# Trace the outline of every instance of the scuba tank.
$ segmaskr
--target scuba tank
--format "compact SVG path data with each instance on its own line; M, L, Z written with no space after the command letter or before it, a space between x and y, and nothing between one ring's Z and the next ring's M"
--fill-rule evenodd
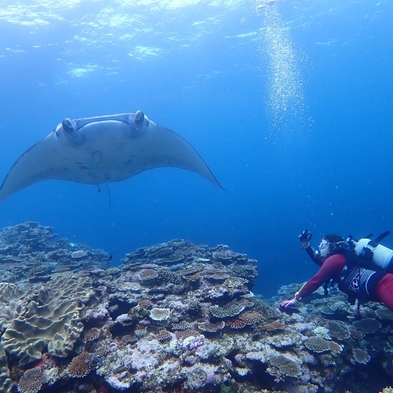
M388 273L393 273L393 250L380 244L380 241L384 239L390 232L386 231L380 235L374 240L372 240L368 237L359 239L358 241L353 240L351 236L347 238L347 242L351 247L354 251L358 257L358 261L359 265L367 268L373 270L382 270Z

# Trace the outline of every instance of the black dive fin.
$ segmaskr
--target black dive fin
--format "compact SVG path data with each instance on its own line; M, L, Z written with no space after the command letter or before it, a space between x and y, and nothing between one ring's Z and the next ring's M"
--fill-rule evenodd
M387 236L390 234L390 231L386 231L384 232L375 238L374 242L378 244Z

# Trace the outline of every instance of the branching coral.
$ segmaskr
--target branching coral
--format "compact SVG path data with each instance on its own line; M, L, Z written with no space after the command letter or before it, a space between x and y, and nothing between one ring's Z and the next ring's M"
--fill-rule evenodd
M231 329L242 329L248 325L243 321L239 319L234 319L236 320L229 320L225 321L226 326L230 328Z
M96 327L93 327L89 330L84 332L84 340L85 342L89 342L97 340L100 337L101 331L100 329Z
M18 391L21 393L36 393L40 391L42 386L45 381L42 371L40 367L34 367L36 368L29 369L23 374L19 381L18 386Z
M73 378L80 378L84 377L90 373L91 369L91 362L92 358L91 354L90 354L86 352L80 354L73 358L71 362L66 369L67 375Z
M172 325L172 330L187 330L192 328L192 326L189 322L183 321L181 321L181 322L173 324Z
M170 339L171 337L171 333L167 330L160 330L156 336L156 339L161 342L163 342Z
M159 273L159 279L163 281L175 284L180 285L184 284L185 280L183 276L182 276L178 273L168 270L161 270Z

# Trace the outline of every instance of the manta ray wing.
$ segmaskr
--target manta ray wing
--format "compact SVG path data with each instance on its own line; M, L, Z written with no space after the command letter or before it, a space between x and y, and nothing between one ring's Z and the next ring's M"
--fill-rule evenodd
M145 135L141 141L143 146L143 150L139 151L131 157L125 162L125 168L129 167L135 170L139 173L145 170L161 167L173 167L183 169L194 172L202 176L217 186L223 188L217 180L208 166L191 144L188 143L185 139L175 132L166 128L159 126L155 126L149 134Z
M64 161L68 159L62 156L59 152L54 143L52 133L31 147L21 155L19 159L14 164L6 176L0 189L0 201L2 201L12 194L28 186L43 180L59 178L65 179L65 176L60 176L60 168L64 168Z

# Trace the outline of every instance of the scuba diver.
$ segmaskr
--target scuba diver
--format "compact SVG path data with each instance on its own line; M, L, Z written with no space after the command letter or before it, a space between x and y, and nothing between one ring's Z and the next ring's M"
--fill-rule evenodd
M286 308L296 307L300 301L312 293L322 285L327 282L333 280L338 283L338 288L343 292L349 295L349 299L353 305L355 298L360 302L374 301L383 303L389 309L393 312L393 274L380 267L382 264L380 260L375 261L370 259L374 254L372 253L368 261L368 266L363 266L361 256L364 251L370 251L373 244L373 252L380 246L380 250L391 250L368 239L362 239L357 242L353 241L351 237L346 242L342 236L334 234L329 234L322 239L317 251L310 246L311 235L310 231L306 229L299 237L303 248L314 262L318 264L320 268L316 274L302 286L293 299L283 301L280 306L285 309ZM356 249L358 244L362 245L362 249ZM377 250L374 255L378 256L381 252ZM386 257L382 262L386 264ZM388 259L388 265L392 259ZM367 240L366 244L363 240ZM389 271L391 267L389 264Z

